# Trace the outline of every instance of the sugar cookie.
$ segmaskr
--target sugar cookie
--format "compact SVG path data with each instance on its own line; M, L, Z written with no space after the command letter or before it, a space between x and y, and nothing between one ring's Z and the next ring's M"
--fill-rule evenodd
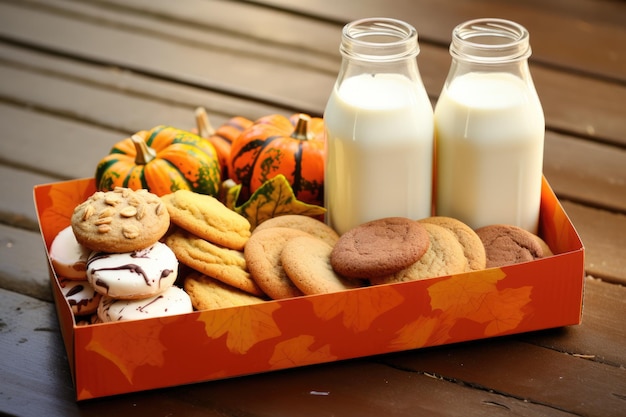
M286 227L304 231L311 235L321 239L333 246L339 238L339 236L335 230L321 221L308 216L302 215L288 214L290 215L283 215L271 218L261 223L254 229L253 233L271 227Z
M468 262L468 272L471 271L481 270L486 268L486 255L484 246L480 238L473 229L466 224L459 220L454 218L442 216L435 216L418 220L423 223L432 223L443 227L453 232L457 239L461 244Z
M390 283L403 282L462 273L467 271L467 260L464 253L463 248L454 234L450 230L432 223L423 223L428 234L430 242L429 248L423 256L417 261L408 267L391 275L373 278L369 281L374 285L386 283Z
M302 291L297 288L284 271L281 260L281 253L286 243L291 239L298 236L311 236L300 230L281 227L274 227L265 229L253 234L246 245L244 251L245 259L249 270L253 278L268 296L274 299L280 299L301 296L303 295Z
M179 190L161 197L166 205L173 223L193 234L208 241L230 249L242 250L251 233L249 220L228 208L213 196L200 194L187 190Z
M184 289L189 295L195 309L200 310L207 310L247 305L260 303L266 301L262 298L240 290L234 287L196 271L195 271L186 276L184 282Z
M251 277L242 251L221 247L179 228L167 236L165 242L173 251L180 262L195 270L254 295L263 296L263 291Z
M325 241L313 236L299 236L291 239L286 243L281 253L281 259L282 265L287 275L294 284L306 295L335 292L359 287L363 284L361 280L343 278L334 271L330 263L330 256L333 247Z

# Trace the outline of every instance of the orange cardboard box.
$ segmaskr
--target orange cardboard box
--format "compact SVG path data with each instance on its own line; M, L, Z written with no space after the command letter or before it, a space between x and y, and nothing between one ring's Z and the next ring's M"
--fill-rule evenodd
M272 301L251 306L196 312L170 317L83 326L77 326L69 305L63 297L54 271L49 268L57 311L78 400L218 379L366 356L577 324L581 321L584 271L584 250L581 240L556 197L544 179L542 194L540 234L553 250L554 256L517 265L419 281L363 288L336 293ZM34 196L40 226L47 253L56 234L69 224L73 208L95 192L93 179L82 179L36 186Z

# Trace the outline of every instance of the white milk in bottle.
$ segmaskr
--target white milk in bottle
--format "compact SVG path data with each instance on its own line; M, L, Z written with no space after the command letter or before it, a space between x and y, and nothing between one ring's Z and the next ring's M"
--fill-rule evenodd
M545 126L542 108L530 78L527 61L530 51L527 31L512 22L486 19L463 24L455 29L451 49L453 60L451 71L435 108L436 161L436 214L460 219L474 228L497 223L512 224L536 233L539 219Z
M340 234L364 222L385 217L400 216L418 219L432 215L432 174L434 125L432 107L420 79L415 58L417 54L417 35L414 29L405 23L389 19L372 19L353 23L346 26L342 43L343 62L340 74L327 104L324 116L326 132L325 201L328 223Z

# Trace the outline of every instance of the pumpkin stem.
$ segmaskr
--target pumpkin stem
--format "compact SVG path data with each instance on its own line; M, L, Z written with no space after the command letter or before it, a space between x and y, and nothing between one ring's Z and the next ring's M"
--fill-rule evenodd
M135 146L136 154L135 165L146 165L156 157L156 151L148 146L145 141L141 136L135 134L130 137Z
M293 133L292 133L291 137L295 139L302 140L308 140L312 138L308 131L308 123L311 119L310 116L300 113L302 114L298 114L298 120Z
M206 110L202 107L198 107L195 111L195 118L199 137L208 138L214 134L215 130L211 124L208 117Z

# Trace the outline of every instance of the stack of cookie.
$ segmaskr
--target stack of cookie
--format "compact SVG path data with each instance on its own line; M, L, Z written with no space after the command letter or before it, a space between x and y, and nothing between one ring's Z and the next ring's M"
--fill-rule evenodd
M126 320L178 314L192 311L190 299L184 291L174 285L178 271L178 262L173 252L159 240L169 228L169 215L160 198L146 190L133 191L127 188L117 188L113 191L95 193L84 202L75 208L71 220L71 229L75 243L70 238L57 236L60 245L67 251L84 254L89 252L86 262L86 278L92 289L101 296L97 308L97 318L103 322ZM51 247L51 258L63 251L55 249L55 242Z
M331 252L330 261L333 269L343 276L363 279L373 285L395 283L458 274L538 259L551 254L549 248L541 238L521 228L510 225L491 225L475 230L453 217L428 217L417 221L399 217L385 218L365 223L343 234Z
M364 279L375 285L380 284L402 282L461 273L485 268L486 262L485 250L479 237L470 227L459 221L451 218L433 217L417 221L401 217L391 217L368 222L354 228L343 235L331 254L331 264L338 273L351 277Z
M266 301L266 295L252 278L247 267L243 251L251 235L251 224L246 218L229 209L217 199L211 196L196 193L186 190L178 190L162 197L173 225L164 242L172 249L179 261L191 269L190 273L184 277L184 288L191 298L193 306L199 310L235 306Z
M339 238L336 232L324 223L311 217L299 215L284 215L264 221L255 229L245 248L245 258L252 277L270 298L277 299L332 292L359 287L362 283L342 276L334 271L329 262L330 254Z

